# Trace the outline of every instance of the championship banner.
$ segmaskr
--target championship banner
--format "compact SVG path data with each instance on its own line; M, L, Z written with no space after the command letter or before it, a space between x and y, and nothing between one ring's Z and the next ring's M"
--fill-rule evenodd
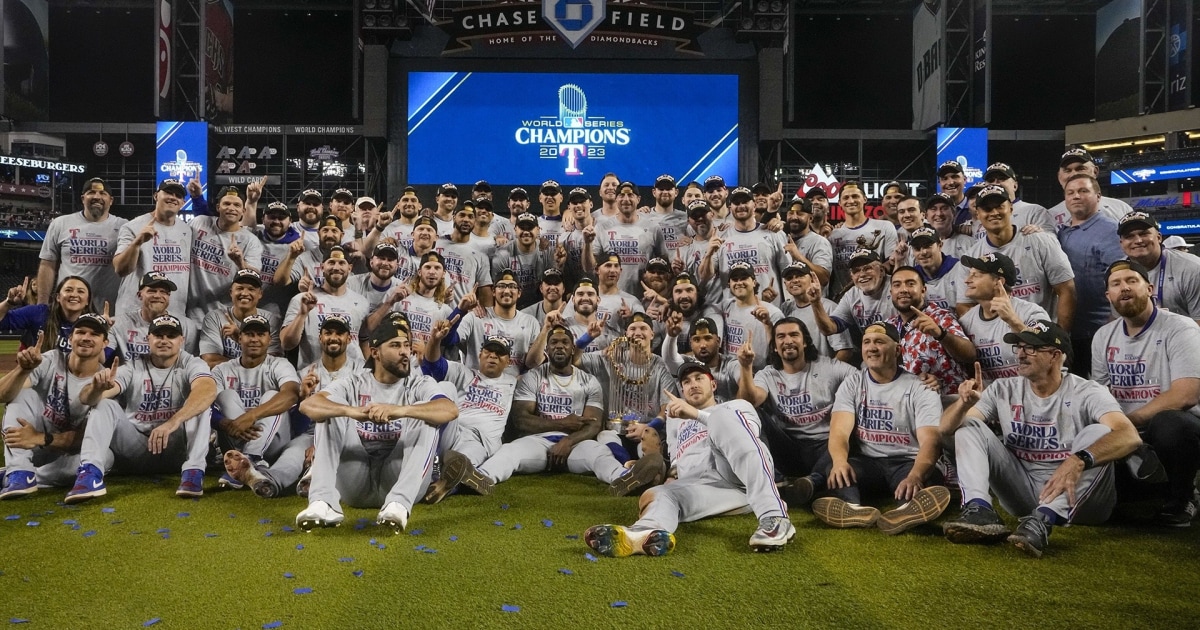
M1168 43L1168 78L1167 111L1173 111L1188 108L1192 101L1192 46L1193 0L1171 0L1169 6L1167 39Z
M915 8L913 20L914 66L912 90L913 118L913 129L926 130L945 121L944 87L945 82L944 59L945 6L942 0L925 0Z
M533 45L567 45L574 48L584 44L614 44L655 48L673 46L675 51L699 55L703 54L695 41L707 28L695 22L693 12L671 8L630 3L608 5L602 0L545 0L541 5L527 2L503 3L467 7L453 11L451 20L437 25L450 36L443 54L468 52L477 48L510 47L527 47Z
M988 128L967 128L939 127L937 131L937 148L934 168L947 161L957 161L962 168L965 180L964 189L983 182L983 174L988 163L987 154Z
M218 124L229 120L233 113L234 80L233 73L233 56L234 34L233 7L230 0L206 0L204 30L204 66L205 110L207 120Z

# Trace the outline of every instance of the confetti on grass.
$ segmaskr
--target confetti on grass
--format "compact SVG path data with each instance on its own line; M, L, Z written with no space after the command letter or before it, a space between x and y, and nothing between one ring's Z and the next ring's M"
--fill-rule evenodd
M102 508L102 513L115 513L115 510L116 511L114 507L104 507L106 508Z
M294 594L299 595L311 594L314 590L310 587L300 587L302 588L297 588L293 590Z
M544 527L549 528L553 526L553 521L549 519L542 519L542 523Z
M516 605L510 605L506 604L502 606L502 611L505 612L515 613L520 611L520 607Z
M589 553L585 553L585 558L590 561L592 562L596 562L598 561L596 557L593 554Z
M562 574L570 576L575 574L572 570L566 568L562 568L558 571Z
M338 561L343 563L347 563L352 562L355 560L351 557L340 557Z
M681 572L677 571L671 571L671 575L677 578L684 578L685 574Z
M363 570L357 570L352 572L352 575L356 577L361 577L365 574Z
M9 620L10 624L20 624L29 623L29 619L14 617Z
M161 621L161 618L155 617L143 623L143 627L148 627L157 624Z
M450 536L449 539L449 541L453 542L458 540L458 537L456 536Z
M95 536L97 532L94 530L89 530L82 535L85 537L90 537Z
M569 534L565 536L566 539L573 540L577 540L580 536L576 534Z
M179 512L181 513L177 513L177 518L186 518L190 516L190 513L186 512Z
M499 520L493 522L493 525L499 527L503 527L504 525L505 524L501 521L497 521Z
M21 518L21 514L13 514L5 517L5 520L9 521L13 521L18 520Z
M30 521L25 524L29 527L36 527L40 525L40 521Z
M613 608L623 608L628 606L627 602L623 601L616 601L609 605Z
M294 574L289 572L284 572L283 577L287 579L291 579L294 578Z
M276 620L265 624L261 627L265 630L272 630L280 627L283 625L281 621Z
M424 533L423 529L415 529L408 533L412 536L418 536Z

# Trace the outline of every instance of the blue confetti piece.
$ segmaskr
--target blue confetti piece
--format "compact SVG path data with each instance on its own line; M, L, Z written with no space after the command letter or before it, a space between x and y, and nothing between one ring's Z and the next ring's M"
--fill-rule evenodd
M508 510L509 508L509 504L505 503L500 505L500 509L504 510Z
M295 548L297 549L295 550L302 550L304 549L304 545L302 544L297 544Z
M161 537L163 539L169 539L171 535L167 534L162 534Z
M109 522L111 523L109 524L114 525L122 524L125 522L122 520L114 520Z
M284 572L283 577L287 579L291 579L294 578L294 574L293 574L289 572Z
M623 601L616 601L609 605L613 608L623 608L628 606L627 602Z
M585 558L590 561L592 562L596 562L598 561L596 557L593 554L589 553L585 553Z
M347 563L352 562L355 560L351 557L340 557L338 561L343 563Z
M273 532L269 531L268 531L264 533L264 537L269 537L273 536Z
M190 513L186 512L179 512L181 513L177 513L177 518L186 518L190 516Z
M29 521L25 524L29 527L36 527L40 525L40 521Z
M161 528L157 530L156 529L156 533L161 534L169 533L170 530L167 528Z
M524 528L523 527L520 523L518 523L514 525L512 529L516 530L520 530Z
M456 536L450 536L449 539L449 541L453 542L458 540L458 537Z
M549 519L542 519L542 523L544 527L549 528L553 526L553 521Z
M116 511L114 507L106 507L101 509L102 513L115 513L115 510Z
M205 532L204 537L209 538L213 538L218 537L218 533L206 533Z
M494 521L493 524L494 526L503 527L504 525L505 524L501 521Z
M20 624L29 623L29 619L22 618L18 618L14 617L9 620L10 624Z
M515 613L520 611L520 607L516 605L510 605L506 604L501 607L503 612Z
M81 526L77 524L75 524L71 526L71 530L75 531L81 529Z
M424 545L419 545L415 547L414 548L415 551L422 551L428 548Z
M276 621L270 622L263 625L262 628L265 630L272 630L279 627L283 626L282 621Z
M290 526L285 525L281 527L281 531L289 533L296 531Z
M21 516L20 514L13 514L5 517L5 520L10 521L18 520L22 517Z
M76 520L72 519L66 519L62 521L63 526L64 525L69 525L67 526L77 525L78 523Z
M574 575L574 572L571 570L566 568L562 568L558 570L561 574L568 575Z
M429 554L433 554L437 553L437 549L426 548L428 549L423 550L424 553Z
M237 517L237 515L233 513L228 514L228 518L233 519Z
M352 575L356 577L360 577L360 578L364 575L364 571L362 570L357 570L352 572Z
M356 523L352 528L356 531L360 531L366 528L366 524L360 523Z
M415 529L408 533L412 536L418 536L424 533L422 529Z
M386 545L382 543L380 543L377 545L377 549L382 550L386 549Z
M89 530L82 535L85 537L90 537L95 536L97 532L94 530Z
M566 539L575 540L579 539L579 535L575 534L569 534L565 536Z
M684 578L685 574L681 572L677 571L671 571L671 575L677 578Z
M143 623L143 627L147 627L152 626L161 622L161 618L155 617Z
M271 519L267 518L261 518L258 520L258 524L269 524L271 523Z
M314 590L310 587L301 587L293 590L293 593L297 595L311 594Z

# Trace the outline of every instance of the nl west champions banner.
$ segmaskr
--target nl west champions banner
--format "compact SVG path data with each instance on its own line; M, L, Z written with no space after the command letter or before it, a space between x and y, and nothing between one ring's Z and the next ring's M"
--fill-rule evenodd
M409 74L408 135L408 182L418 184L486 180L495 184L530 184L553 178L565 187L596 184L606 172L616 172L621 179L648 186L661 174L670 174L682 183L720 174L732 187L736 181L738 153L738 76L729 75L478 73L414 72Z

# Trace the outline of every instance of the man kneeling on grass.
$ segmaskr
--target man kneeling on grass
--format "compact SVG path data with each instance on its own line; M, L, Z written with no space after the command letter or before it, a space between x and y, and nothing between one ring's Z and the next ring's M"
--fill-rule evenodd
M827 488L834 496L820 498L813 502L814 514L827 525L840 528L877 526L887 534L897 534L937 518L949 505L949 491L940 484L942 477L934 465L940 454L938 427L941 406L938 394L927 387L920 378L904 370L898 365L899 331L889 323L875 323L865 329L861 346L864 368L843 380L836 394L830 421L828 454L815 465L813 474L794 481L792 491L801 496L806 485L816 489ZM881 515L878 509L860 504L863 492L878 495L889 494L903 504Z
M315 447L308 507L296 516L297 525L304 530L337 526L345 519L340 507L343 496L354 507L382 506L376 521L398 533L405 528L413 505L427 491L438 440L438 428L458 417L458 407L432 378L410 370L412 350L407 320L392 319L379 326L370 337L370 358L363 370L332 382L300 404L300 411L315 422Z
M750 546L759 552L780 549L794 537L795 531L771 475L774 466L770 453L761 439L761 420L750 402L738 400L717 404L714 398L715 380L707 365L697 362L687 362L678 370L682 400L666 391L666 439L677 479L646 491L641 498L641 518L631 526L597 525L585 531L585 542L599 554L620 558L633 554L659 556L668 553L675 545L674 531L680 522L690 522L717 515L753 511L758 518L759 526L750 539ZM660 419L651 423L631 425L626 434L638 440L646 433L656 433Z
M984 390L980 363L975 364L976 377L960 384L959 399L942 413L941 434L954 437L956 464L964 502L960 518L943 524L945 536L953 543L985 543L1004 539L1036 558L1043 554L1052 525L1101 523L1109 517L1116 500L1112 462L1131 454L1141 443L1136 430L1112 395L1101 384L1064 372L1073 352L1069 335L1057 325L1042 319L1023 332L1006 334L1002 340L1013 345L1018 359L1018 376L998 379ZM1012 535L989 501L993 489L1005 510L1020 517L1020 524ZM985 423L999 423L1002 432L999 439Z

